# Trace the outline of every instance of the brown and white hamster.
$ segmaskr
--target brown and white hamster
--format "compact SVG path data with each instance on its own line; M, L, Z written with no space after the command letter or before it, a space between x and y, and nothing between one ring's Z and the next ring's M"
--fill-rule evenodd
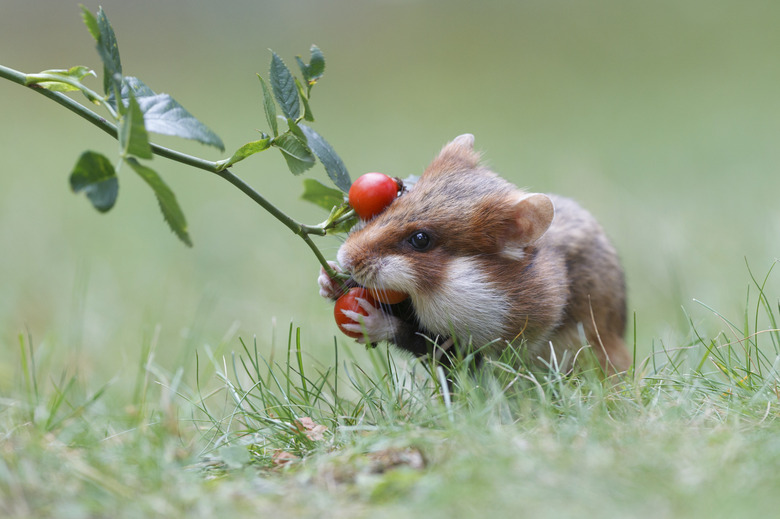
M465 133L445 146L412 189L398 197L383 212L351 233L336 254L340 269L350 274L356 283L366 287L407 292L410 299L398 305L375 307L365 300L360 303L368 315L347 314L354 319L362 319L363 327L354 324L356 331L365 330L369 342L388 341L417 355L430 354L435 343L441 348L489 345L487 352L503 349L508 342L524 343L531 358L550 359L552 347L559 362L568 349L570 360L583 345L581 330L606 370L625 371L632 361L623 341L626 324L626 299L624 277L617 253L594 218L574 201L562 197L522 191L480 164L480 155L473 150L474 136ZM321 271L319 281L321 295L335 300L340 293L336 284Z

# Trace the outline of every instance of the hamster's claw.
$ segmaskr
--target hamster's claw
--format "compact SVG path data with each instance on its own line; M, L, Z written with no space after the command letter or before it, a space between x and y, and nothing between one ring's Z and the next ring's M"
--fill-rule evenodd
M356 298L356 301L362 310L367 311L367 315L351 310L342 310L342 313L351 320L356 321L355 324L342 324L341 326L346 330L361 334L360 338L356 339L359 344L374 343L388 340L393 338L397 329L398 319L394 316L387 314L364 298Z
M318 275L319 294L326 299L336 300L343 292L341 284L329 276L323 267L321 267L319 277ZM337 273L342 273L340 266L336 262L328 261L328 265Z

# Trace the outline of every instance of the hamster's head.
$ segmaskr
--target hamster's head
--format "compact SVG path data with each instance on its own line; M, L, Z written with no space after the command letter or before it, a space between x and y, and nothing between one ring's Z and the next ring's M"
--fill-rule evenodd
M472 258L501 261L521 259L526 248L544 234L552 220L554 211L551 200L545 195L525 193L481 165L479 154L473 150L474 136L467 134L458 137L446 145L425 171L414 187L396 199L380 214L350 234L338 251L338 260L344 270L350 273L357 282L369 288L394 290L409 293L416 304L421 298L434 296L442 285L451 281L453 261Z

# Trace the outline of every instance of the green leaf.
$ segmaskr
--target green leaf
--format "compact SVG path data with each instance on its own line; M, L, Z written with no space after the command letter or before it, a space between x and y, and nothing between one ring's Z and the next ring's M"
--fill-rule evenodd
M314 122L314 117L310 107L309 101L306 92L304 92L303 87L299 80L296 78L294 78L298 92L304 108L304 119L310 122Z
M310 49L311 58L309 64L304 63L300 56L296 57L300 69L305 80L310 88L323 76L325 68L325 61L324 56L320 49L315 45L312 45Z
M247 143L239 148L230 158L225 161L220 161L218 171L221 171L246 158L254 154L264 151L270 147L271 143L271 137L266 136L259 140Z
M358 216L345 199L340 205L332 207L329 215L327 219L321 226L325 229L327 234L332 235L338 233L347 233L358 221Z
M164 218L171 229L183 243L191 247L192 243L187 231L187 223L184 215L172 191L157 173L149 167L143 165L133 158L127 158L126 161L131 167L153 190Z
M108 212L114 205L118 195L118 182L115 170L109 159L96 152L86 151L80 157L70 175L70 185L74 193L84 192L94 207L101 212Z
M315 164L316 160L307 146L297 137L291 133L287 132L272 140L272 145L280 149L287 163L288 167L293 174L297 175L302 173L309 169Z
M353 226L357 224L359 220L356 214L353 214L352 218L345 220L341 222L336 226L328 230L328 234L341 233L348 233Z
M33 83L42 88L52 91L65 92L82 90L77 86L83 78L89 75L96 76L95 72L87 67L83 66L75 66L69 69L56 69L46 70L34 76L43 75L59 77L61 81L56 79L40 81L36 78L32 81L28 81L28 84Z
M311 128L305 125L298 125L306 136L308 145L323 165L329 177L339 189L347 193L351 185L351 179L344 163L328 142L315 131Z
M97 41L97 49L104 66L104 90L107 95L119 91L121 87L122 77L122 66L115 34L101 6L98 10L95 22L84 20L90 32ZM95 23L97 26L97 37L95 33Z
M301 142L305 144L307 139L306 135L303 132L298 123L294 120L288 118L287 122L289 130L292 134L298 138Z
M90 12L86 6L80 5L82 12L82 18L90 33L96 41L100 39L100 31L97 20L94 15Z
M274 95L286 118L291 119L297 119L300 114L300 107L298 93L293 76L281 58L273 52L270 70L270 82Z
M148 134L144 124L144 116L139 105L131 90L129 93L128 105L126 113L122 116L122 120L119 126L119 139L123 156L131 155L150 160L153 156Z
M224 145L221 139L208 127L193 116L168 94L157 94L137 78L128 76L123 80L122 97L125 102L129 99L131 90L144 116L145 125L148 131L160 134L174 136L197 141L217 148L224 151Z
M263 105L266 118L274 137L278 136L278 127L276 105L269 89L264 79L257 73L257 76L261 84L263 92Z
M344 202L344 193L340 190L329 187L314 179L304 179L304 191L301 198L327 210L331 211L334 206L338 206Z

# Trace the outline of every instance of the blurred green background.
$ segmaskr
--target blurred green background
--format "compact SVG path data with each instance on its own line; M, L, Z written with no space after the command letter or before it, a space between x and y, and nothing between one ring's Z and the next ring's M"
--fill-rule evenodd
M489 165L519 186L576 197L600 219L624 258L630 293L629 311L636 312L639 352L647 355L654 340L677 346L689 334L684 310L706 328L719 329L718 319L691 300L698 298L729 316L740 318L749 279L744 259L762 277L778 255L780 132L780 3L773 1L421 1L193 1L103 0L102 4L117 34L125 72L141 78L156 91L170 93L223 138L230 152L266 128L255 72L267 73L271 47L294 68L293 57L317 43L327 58L326 76L313 92L315 127L341 155L354 177L375 169L398 177L420 172L446 141L463 132L474 133ZM331 364L335 329L330 305L317 296L317 262L302 242L226 182L210 174L157 158L152 164L175 191L188 219L195 247L188 250L166 229L150 190L130 170L121 171L119 204L105 216L68 190L68 173L83 149L92 149L116 157L116 143L60 106L5 80L0 84L0 352L0 389L6 390L18 380L19 333L31 336L41 364L82 373L100 384L116 376L119 387L132 382L126 367L137 363L144 345L155 342L159 364L194 375L195 351L240 349L237 337L257 337L261 352L284 348L289 322L299 324L312 362ZM101 70L93 41L81 22L78 3L59 0L0 0L0 63L25 72L83 64ZM289 175L279 154L268 152L233 169L291 215L313 224L325 214L299 200L302 180ZM228 156L196 144L163 138L156 141L213 160ZM338 241L326 241L325 252L334 258ZM345 348L362 349L339 335ZM770 293L777 301L777 279Z

